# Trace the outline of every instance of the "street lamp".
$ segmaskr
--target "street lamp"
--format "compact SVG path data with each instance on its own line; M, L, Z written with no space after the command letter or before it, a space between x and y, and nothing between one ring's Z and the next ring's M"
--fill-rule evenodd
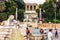
M16 21L18 18L18 10L17 12L18 8L16 8L16 15L15 13L16 17Z
M39 15L41 21L42 17L41 8L40 9L40 17Z
M40 19L40 23L42 23L41 18L42 20L42 15L41 8L40 6L40 11L39 15ZM40 5L44 3L45 1L46 0L41 0L37 3Z
M55 30L56 28L56 5L57 7L56 3L54 4L55 10ZM55 1L58 2L58 0Z
M27 16L27 28L28 26L28 14Z

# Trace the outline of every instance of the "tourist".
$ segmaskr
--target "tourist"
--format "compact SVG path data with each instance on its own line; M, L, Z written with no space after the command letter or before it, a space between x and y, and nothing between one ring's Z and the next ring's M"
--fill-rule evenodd
M44 32L44 30L42 29L40 29L40 33L43 34Z
M58 32L56 28L55 37L58 38Z
M40 32L42 36L42 39L40 40L45 40L44 35L44 30L42 29L40 29Z
M44 32L46 35L48 33L47 29L45 29Z
M26 30L26 34L29 35L30 31L27 27Z
M29 40L29 37L30 31L27 27L26 30L26 34L27 40Z
M49 33L48 31L47 35L48 39L47 37L48 40L53 40L52 31L52 29L49 29Z
M42 35L42 39L40 40L47 40L48 36L47 38L47 30L45 30L47 29L43 30Z

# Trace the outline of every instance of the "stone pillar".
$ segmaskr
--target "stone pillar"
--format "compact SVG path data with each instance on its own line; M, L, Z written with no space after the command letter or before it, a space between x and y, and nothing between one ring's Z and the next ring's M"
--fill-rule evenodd
M32 10L34 10L34 5L32 5Z
M27 10L27 5L25 5L25 10Z
M29 6L29 12L30 10L30 4Z

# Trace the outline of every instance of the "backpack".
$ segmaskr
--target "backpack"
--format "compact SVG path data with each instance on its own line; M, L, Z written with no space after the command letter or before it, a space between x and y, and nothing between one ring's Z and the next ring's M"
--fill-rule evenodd
M31 32L27 29L26 32L28 34Z

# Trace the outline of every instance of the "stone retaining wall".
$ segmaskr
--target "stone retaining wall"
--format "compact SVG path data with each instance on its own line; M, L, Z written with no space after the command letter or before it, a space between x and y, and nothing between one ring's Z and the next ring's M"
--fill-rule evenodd
M33 27L45 28L51 28L55 29L55 27L59 29L60 29L60 23L39 23L27 22L27 23ZM24 23L26 22L22 22L22 26ZM20 22L20 24L21 24L21 23Z
M43 28L53 28L54 30L55 27L59 29L60 29L60 23L41 23L43 24L38 23L38 27Z

